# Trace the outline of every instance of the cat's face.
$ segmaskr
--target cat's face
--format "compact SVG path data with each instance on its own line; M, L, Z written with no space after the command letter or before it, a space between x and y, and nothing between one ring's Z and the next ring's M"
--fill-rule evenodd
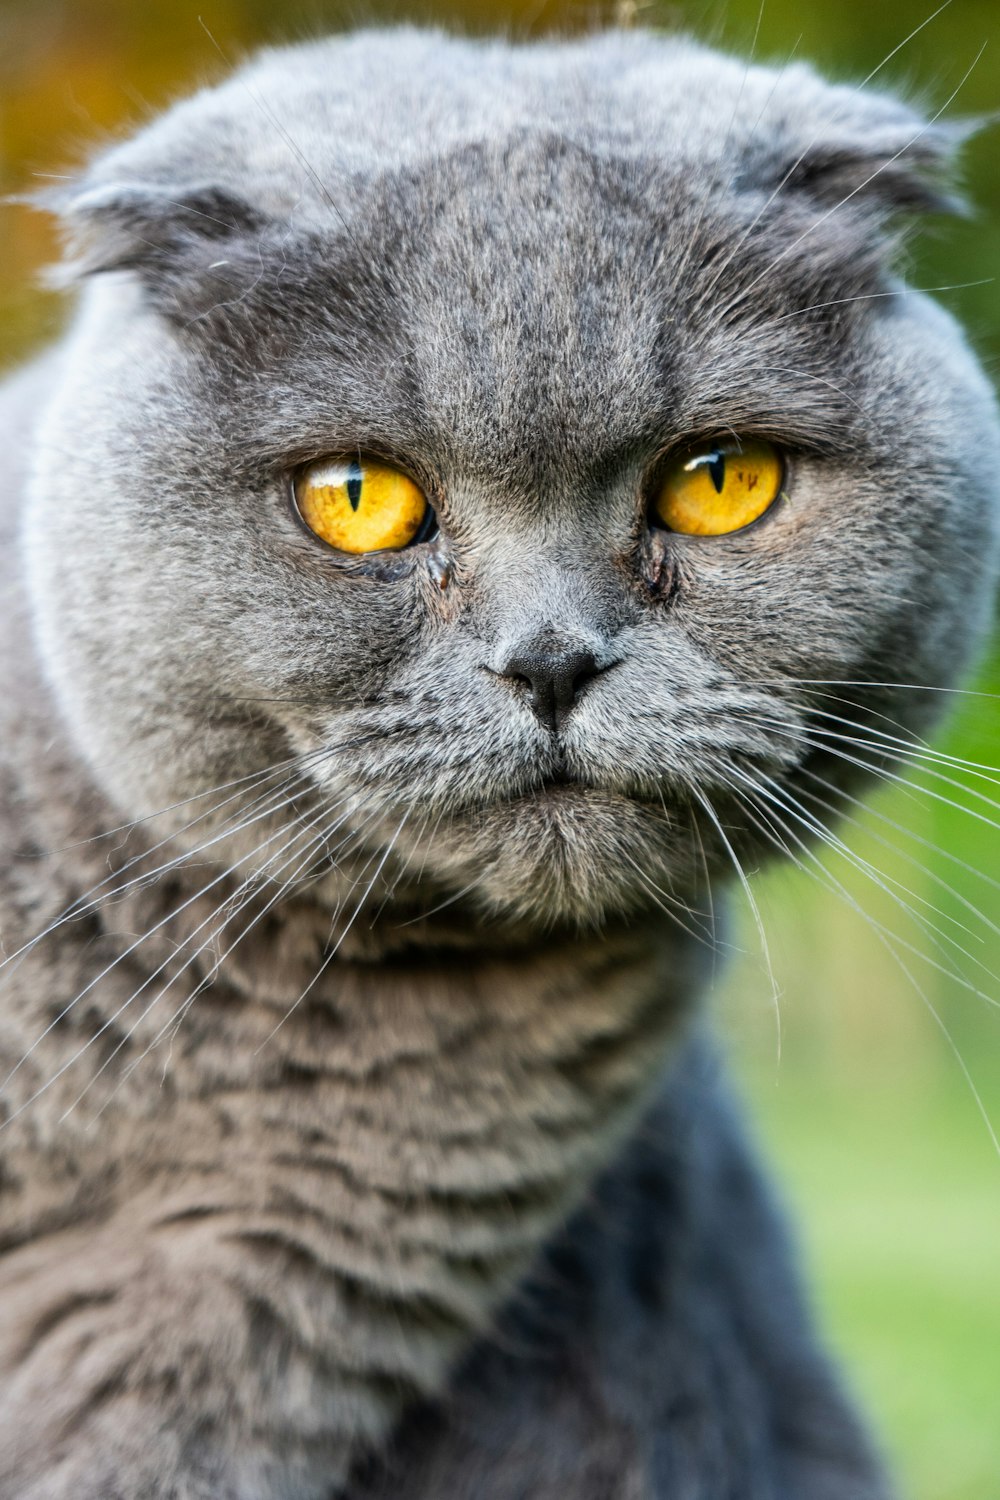
M615 37L521 52L401 34L364 37L266 58L248 77L197 99L100 164L69 210L88 227L92 285L48 419L28 534L33 587L46 660L81 745L126 816L145 814L300 753L309 809L354 838L352 875L396 844L388 869L445 896L464 890L485 909L540 921L592 921L695 889L701 877L781 832L783 791L810 775L849 781L860 769L813 744L809 714L876 712L916 727L928 710L922 693L836 684L948 683L979 635L994 579L998 442L992 397L948 317L889 278L881 225L886 208L919 205L940 141L898 105L826 87L799 68L780 78L665 39ZM330 547L303 524L292 496L320 459L378 462L406 475L427 500L425 525L410 545L356 554ZM778 495L752 524L708 536L666 527L656 499L679 464L731 440L768 443L782 471Z

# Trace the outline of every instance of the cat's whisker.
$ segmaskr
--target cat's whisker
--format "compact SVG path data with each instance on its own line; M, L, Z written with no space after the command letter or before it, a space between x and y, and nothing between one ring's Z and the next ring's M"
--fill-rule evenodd
M160 874L184 862L189 857L186 852L130 881L104 892L104 887L108 886L122 874L165 845L173 842L175 835L170 834L149 850L143 849L99 883L91 888L70 905L51 923L18 948L0 960L0 972L36 946L65 922L85 916L102 904L136 885L153 880ZM199 819L185 825L181 832L193 826ZM222 806L235 799L226 799ZM211 816L214 809L202 816ZM105 835L96 835L95 842ZM130 828L135 825L122 825Z
M694 813L694 809L690 809L690 827L697 839L700 860L703 876L703 887L707 910L703 912L694 908L687 908L707 923L708 940L713 950L713 975L714 973L714 955L720 947L720 943L712 885L712 880L700 820ZM662 787L658 787L657 791L665 825L668 830L674 829L675 821L668 810Z
M412 809L407 809L385 848L373 874L345 927L320 965L316 973L296 1000L288 1009L282 1018L256 1049L255 1056L269 1043L309 995L329 967L352 928L392 852Z
M700 250L703 230L711 210L711 199L709 195L704 195L698 218L690 235L680 260L670 266L671 277L675 285L684 285L694 257ZM719 156L720 162L724 160L730 144L759 40L766 0L761 0L752 41L734 106ZM759 125L798 47L798 41L790 55L776 75L768 94L749 133L748 139L752 141ZM735 168L730 177L731 188L735 174Z
M423 842L423 853L417 875L418 881L423 878L426 868L427 859L434 840L438 833L446 815L446 810L442 808L429 831L427 838Z
M118 1020L123 1013L164 970L176 956L177 949L155 968L121 1006L103 1021L79 1048L16 1108L10 1111L0 1123L0 1133L6 1130L23 1114L48 1093L61 1077L71 1070ZM53 1022L36 1040L11 1071L0 1090L7 1088L10 1082L57 1022ZM80 993L64 1008L64 1013L74 1008L93 987L93 983ZM137 938L133 946L137 947L155 932L155 928ZM164 921L169 920L178 913L172 911ZM210 887L205 887L198 895L204 894ZM61 1118L66 1119L68 1109ZM120 962L120 957L113 962Z
M839 704L853 711L854 715L842 715L844 726L856 730L859 726L858 714L862 716L864 733L875 733L878 726L867 721L874 719L885 725L916 753L921 752L957 770L983 773L984 779L1000 778L1000 765L992 761L985 762L958 755L927 739L915 729L885 711L841 693L811 689L808 713L813 717L825 717L835 722L832 712L822 710L812 699L819 699ZM967 696L989 698L994 695L978 694L971 690L964 690Z
M888 753L885 746L858 736L851 736L815 728L811 733L814 747L828 754L844 760L888 783L896 785L910 795L920 794L978 821L995 830L1000 830L1000 822L974 807L970 807L930 786L918 782L887 765L864 759L837 747L845 744L860 752L869 750L874 756L885 757ZM917 770L920 774L953 787L982 803L993 811L1000 812L1000 802L991 798L977 788L948 775L936 766L920 762L916 767L910 766L910 770ZM896 755L897 761L903 757Z
M779 803L763 789L757 786L755 794L766 796L770 802L780 805L810 833L817 837L878 887L917 924L935 948L945 956L949 956L928 930L930 924L885 884L879 874L868 862L864 861L809 815L795 805L794 799ZM952 963L940 962L901 935L878 923L858 904L858 909L872 925L943 976L992 1008L1000 1008L1000 1002L974 984ZM996 975L939 927L935 929L953 949L985 972L990 979L996 980ZM827 869L828 878L835 879Z
M778 324L800 316L834 307L885 299L899 299L913 294L928 295L968 289L993 284L997 278L989 277L970 281L929 287L909 287L904 284L888 290L866 293L809 304L769 318L769 323Z
M942 878L936 875L921 861L873 829L867 829L861 821L819 793L802 789L801 795L823 812L864 832L880 846L936 884L967 908L970 914L980 919L984 925L1000 932L985 916ZM977 932L959 918L936 904L928 896L914 890L896 877L880 869L865 858L862 862L866 873L877 872L880 878L975 941L984 942L983 934ZM955 939L936 924L927 921L925 930L939 932L972 962L981 963L971 953L959 947ZM835 850L848 858L848 845L841 846L839 840ZM915 920L921 920L915 910L909 908ZM985 966L981 965L991 978L997 978ZM855 850L851 850L850 854L862 860ZM819 814L812 814L819 824ZM822 825L831 833L827 825Z
M687 903L681 901L675 896L663 890L649 875L640 864L624 851L621 852L627 864L636 871L642 883L652 896L654 903L669 919L700 944L712 944L714 936L711 930L704 928L699 919L697 927L691 925L681 914L694 920L703 918L705 914L697 911Z
M401 881L408 872L411 858L411 854L404 854L399 862L399 868L391 885L387 887L382 901L373 913L369 926L373 930L387 906L394 898ZM430 815L426 813L417 828L411 842L414 847L424 847L423 863L425 862L429 842L426 838ZM439 825L441 814L436 821Z
M4 979L7 966L22 958L67 922L81 919L133 890L150 885L165 874L196 861L208 848L248 826L248 819L235 826L231 821L211 838L190 849L184 849L169 859L124 881L119 878L161 849L174 843L179 836L205 819L216 816L222 808L239 799L243 793L237 793L149 847L140 851L79 897L49 924L30 939L0 961L0 984ZM291 773L276 787L270 788L239 810L241 817L256 809L262 817L269 809L270 799L280 798L300 773Z
M858 751L870 751L875 756L900 761L921 773L965 793L996 812L1000 812L1000 803L975 787L948 775L936 765L919 756L916 768L906 761L904 752L876 741L866 739L860 734L848 735L816 725L791 727L781 719L758 715L757 722L774 733L798 743L808 743L814 748L851 764L882 781L899 787L908 794L919 793L985 824L992 829L1000 831L1000 822L946 795L935 788L918 783L891 766L874 760L865 760L837 746L848 745Z
M858 701L845 695L822 692L810 692L808 710L810 717L824 713L813 700L819 698L840 704L854 710L855 717L844 717L849 727L857 728L859 722L857 715L862 715L866 721L873 718L889 726L890 730L900 736L907 744L954 759L936 747L916 730L881 709L875 708L873 704ZM992 771L995 767L980 767Z
M217 817L223 808L240 801L249 787L245 787L165 836L156 843L140 851L79 897L48 925L0 961L0 983L16 970L16 962L32 951L65 923L83 918L130 892L150 885L167 874L182 867L192 867L210 848L240 833L253 822L274 810L269 804L283 795L297 780L310 790L307 774L342 750L355 748L379 736L368 734L349 738L331 745L322 745L252 775L213 790L225 790L242 780L259 786L285 771L285 778L275 787L269 787L249 803L238 808L242 821L226 823L209 838L124 881L120 877L161 849L175 844L182 835L208 819ZM168 813L173 808L168 807L107 832L131 831L141 823ZM171 805L177 807L214 794L211 789ZM95 835L95 841L107 835Z
M237 868L235 864L224 870L179 906L170 910L165 917L138 937L70 1001L29 1048L5 1079L0 1091L6 1088L49 1033L123 960L195 902L233 874ZM107 1017L85 1043L20 1106L9 1114L0 1125L1 1132L42 1096L115 1024L123 1013L174 960L179 950L175 950L155 968L129 997L111 1016ZM214 910L183 941L181 947L218 916ZM256 846L252 853L256 854L288 830L282 830Z
M829 844L831 848L862 874L869 878L915 922L942 958L941 963L895 933L894 938L944 977L993 1009L1000 1010L1000 999L971 982L950 960L954 954L974 965L995 985L998 979L996 971L959 942L951 933L920 915L914 908L887 887L869 861L859 861L850 850ZM942 915L979 941L983 939L919 894L913 892L891 876L884 879L911 895L917 901ZM996 931L996 926L958 893L952 892L959 901L982 919L984 925ZM925 870L931 879L936 878Z
M137 937L93 978L74 998L65 1005L35 1040L7 1075L0 1087L0 1092L7 1089L14 1078L46 1038L84 998L94 990L115 968L129 957L154 935L166 927L193 904L230 877L242 862L257 855L288 830L280 829L258 844L245 856L220 872L177 907L169 910L163 918ZM295 802L296 793L248 821L252 822L281 811ZM140 993L162 970L169 959L149 976L136 994ZM92 1040L96 1040L117 1017L117 1013L110 1022L105 1022ZM12 1114L5 1123L16 1117Z
M715 979L715 956L719 947L718 929L711 877L700 821L697 817L692 817L692 826L697 838L704 880L704 885L708 907L708 917L713 953L712 978ZM659 795L666 819L667 817L666 803L661 790Z
M877 735L885 744L885 753L893 759L902 759L920 767L923 762L937 763L1000 785L1000 766L953 753L929 742L915 730L885 712L840 693L820 693L816 695L852 707L861 719L844 714L835 714L812 703L808 707L810 722L823 717L850 730L850 742L858 741L859 735ZM780 719L757 713L753 716L770 727L789 727ZM901 733L890 733L869 722L870 718L877 718ZM818 731L823 729L822 724L813 724Z
M996 1155L1000 1160L1000 1139L980 1090L959 1047L939 1011L910 968L901 957L885 934L876 931L876 937L886 949L921 1000L952 1053L969 1089L992 1142Z
M478 888L480 882L477 876L456 892L443 899L436 905L402 922L395 924L397 929L401 929L421 923L427 920L459 902L467 895Z
M810 813L789 791L764 773L756 781L734 767L734 775L745 785L752 786L756 794L781 807L801 825L873 883L917 924L934 947L944 956L949 956L945 944L977 967L996 984L998 976L985 964L955 939L950 932L920 914L899 892L926 906L937 915L948 917L927 898L915 893L894 877L887 876L847 845L820 820ZM926 954L919 954L922 958L962 985L993 1008L1000 1008L1000 1003L993 996L979 989L958 972L945 965L938 965ZM762 780L768 782L772 791L761 785ZM896 941L905 941L894 933Z
M212 925L209 934L192 954L186 959L181 967L156 994L105 1062L94 1074L78 1097L64 1111L61 1120L65 1120L86 1095L97 1080L131 1038L135 1031L174 984L190 967L200 954L217 941L225 927L240 914L258 893L271 865L284 857L297 840L312 829L310 824L307 828L297 830L278 851L245 878L228 899L193 929L174 950L103 1024L58 1073L22 1107L26 1108L38 1097L69 1067L73 1065L106 1030L113 1026L146 988L165 971L183 949L207 926ZM309 861L314 860L313 847L320 847L328 842L332 829L326 829L309 847ZM217 962L212 971L210 977L214 976L224 959L243 938L255 923L251 923ZM189 1007L198 992L202 991L206 985L203 980L181 1008ZM169 914L172 919L185 908L179 907ZM265 909L270 909L280 897L280 892ZM255 853L274 840L269 840L258 846ZM119 1088L130 1074L127 1072L120 1082ZM233 874L234 866L223 875ZM156 929L152 929L143 937L148 937ZM313 823L321 821L321 814ZM342 818L334 827L341 826ZM301 878L296 874L295 879Z
M763 798L770 804L795 818L797 822L834 852L842 856L862 873L869 877L890 899L897 900L914 920L920 920L914 910L891 891L874 867L851 849L817 818L801 805L791 792L759 769L756 777L752 777L737 767L732 767L731 774L745 790L753 792L758 799ZM910 897L915 894L901 886Z
M331 830L326 828L317 836L312 830L324 820L325 814L320 814L291 836L282 848L269 858L257 873L256 879L244 881L213 916L217 921L212 931L185 960L182 966L155 995L112 1052L65 1111L61 1119L67 1118L84 1099L102 1075L133 1037L136 1031L179 979L191 969L201 955L217 941L227 927L238 919L259 893L261 880L274 881L291 864L298 861L292 874L223 952L218 955L213 965L139 1055L123 1072L98 1114L99 1116L144 1060L170 1031L174 1033L197 999L212 983L225 961L252 930L285 897L315 860L315 851L327 843ZM308 834L312 834L304 848L294 846ZM185 942L196 936L199 928Z
M882 884L878 874L868 862L860 862L853 852L832 836L825 839L824 834L829 832L806 812L802 815L794 802L772 796L751 777L741 776L740 783L730 782L730 788L754 823L776 847L800 869L816 878L817 870L822 872L824 885L849 901L855 911L871 927L907 947L917 956L951 978L961 982L962 977L953 970L938 964L925 953L896 933L891 932L850 896L846 888L821 861L813 849L788 825L787 816L791 816L810 834L871 880L913 920L922 926L918 913ZM789 849L787 838L792 839L811 863L807 866ZM785 837L777 838L772 834L775 822L784 830ZM754 813L753 807L766 819L772 832L767 830ZM761 805L761 798L766 799L767 807Z
M249 788L295 765L301 759L296 754L261 771L257 771L185 797L149 813L82 839L41 851L37 858L44 859L95 843L100 843L119 834L125 834L125 843L135 829L145 824L205 798L233 788L240 788L228 798L166 836L144 854L154 851L205 818L214 815L231 801L236 800Z
M990 874L980 866L965 860L961 856L892 818L880 807L862 800L807 766L803 766L799 772L824 788L829 793L849 802L869 819L874 819L902 835L907 841L918 844L936 858L952 863L965 874L1000 892L1000 880ZM919 866L931 878L943 885L947 892L965 904L967 900L957 888L944 884L943 877L939 875L926 863ZM973 913L989 926L990 919L969 903ZM855 819L856 824L874 836L874 831L861 819ZM888 846L902 857L908 857L897 842ZM846 815L838 810L840 817Z
M442 808L428 831L427 835L422 841L423 849L419 866L416 873L417 884L421 883L426 873L427 861L442 825L449 814L447 808ZM477 888L480 883L478 873L473 876L469 884L455 899L459 899L469 890ZM447 904L452 904L450 900Z
M161 999L165 997L178 977L187 971L203 952L217 940L219 930L213 930L185 961L175 975L169 977L161 989L157 990L102 1063L96 1067L84 1086L77 1095L64 1109L59 1117L59 1123L65 1123L95 1088L102 1077L133 1039L139 1027L145 1022ZM125 1085L137 1066L170 1028L169 1020L140 1056L124 1069L92 1123L98 1119L107 1105ZM113 1025L144 990L145 985L139 987L108 1021ZM253 890L237 905L235 915L242 911L253 898ZM177 958L185 946L182 940L171 956L171 961ZM192 997L188 996L174 1014L174 1018L185 1008ZM155 979L164 970L158 969L150 978ZM230 918L224 917L222 925Z
M922 693L938 693L961 697L982 698L1000 703L1000 695L985 690L945 686L937 684L902 682L872 679L803 678L787 677L780 679L755 679L755 686L785 689L795 686L814 687L853 687L867 689L882 689L894 691L912 691Z
M845 811L843 807L831 801L830 796L839 797L842 802L848 802L871 819L875 819L899 833L908 841L919 843L937 858L954 859L966 873L975 876L980 873L974 866L905 827L875 808L870 808L858 798L808 768L803 768L803 773L824 790L827 796L802 788L800 793L832 816L846 821L891 853L918 871L966 909L969 915L1000 936L1000 925L992 920L956 887L930 865L919 859L896 841L891 840L871 827L870 823ZM947 913L946 917L973 935L982 937ZM995 887L1000 887L1000 882L990 880Z
M924 962L960 981L962 977L944 969L916 947L890 932L857 902L843 885L826 867L811 848L790 829L780 815L775 813L774 818L816 868L809 868L790 849L784 840L771 838L775 845L796 867L815 876L825 888L830 890L841 900L868 926L902 972L910 987L918 996L944 1038L958 1065L988 1133L996 1154L1000 1159L1000 1139L982 1095L958 1046L938 1010L897 949L896 944L900 943ZM744 796L742 805L748 806ZM822 872L822 880L815 872Z
M759 907L748 878L731 841L725 832L721 821L706 794L692 782L689 789L708 815L717 832L734 869L749 906L758 934L771 988L771 994L775 1017L777 1049L777 1054L780 1061L782 1040L781 1029L780 995L767 937Z
M177 1008L140 1055L123 1074L120 1087L156 1046L169 1034L172 1042L188 1013L199 997L210 985L226 960L247 937L254 927L270 913L298 883L309 877L309 871L316 865L316 847L322 847L324 836L319 836L291 858L299 858L299 863L268 903L253 918L228 947L220 953L211 970ZM244 911L249 900L225 920L227 925ZM291 859L281 868L286 868Z
M917 739L904 739L897 735L891 735L873 724L861 724L842 714L831 714L820 707L810 710L810 718L821 717L855 731L842 736L848 741L866 744L871 748L880 747L885 755L900 760L916 769L933 774L942 765L1000 787L1000 768L940 750ZM949 776L949 781L990 802L987 793ZM827 730L825 724L813 724L818 734L834 736L837 730ZM996 807L1000 812L1000 802L996 802Z
M974 761L939 750L915 734L893 735L871 724L863 723L844 715L835 714L827 710L811 707L809 713L811 721L819 717L868 736L874 735L885 744L888 753L892 754L897 748L906 755L963 770L1000 786L1000 767ZM888 718L881 714L875 714L880 718ZM864 714L870 711L860 708ZM897 724L897 728L905 727Z
M876 807L866 805L844 789L831 784L808 767L803 767L801 772L864 811L868 817L883 822L908 839L918 843L931 853L955 865L969 875L995 889L1000 889L1000 882L985 871L910 829L902 826ZM873 830L869 829L870 835L907 862L919 869L991 931L1000 932L1000 928L966 896L943 877L898 846L883 839ZM984 821L981 814L939 794L933 790L892 774L887 774L881 778L909 794L925 793L955 810ZM879 769L856 757L849 756L846 752L819 745L827 753L879 777ZM840 809L835 809L837 815L857 823ZM982 996L992 1005L999 1004L990 996Z
M765 373L789 376L795 379L811 381L832 391L846 403L861 412L863 409L858 401L838 383L825 376L809 370L800 365L793 369L779 366L766 366L762 367Z
M266 101L241 78L243 90L268 121L305 172L327 205L340 221L353 245L353 236L350 225L337 201L295 140L267 105ZM224 63L231 69L232 63L202 17L198 16L198 23Z
M330 941L338 946L345 940L360 913L356 911L336 937L334 936L343 914L353 895L378 853L377 849L371 853L348 890L341 895L336 902L330 916ZM350 840L345 851L345 855L363 846L365 830L373 823L381 820L382 813L380 809L368 819ZM383 902L373 915L373 922L376 918ZM389 856L390 850L386 852L383 865Z
M332 808L326 808L297 831L283 848L277 851L253 876L254 883L242 900L237 900L244 886L251 886L248 880L227 900L216 914L222 917L216 928L186 963L187 968L201 952L215 942L227 926L234 921L259 892L261 886L276 881L276 872L270 867L278 861L284 859L277 873L295 858L300 860L295 873L282 884L278 892L214 964L209 976L198 985L199 991L218 972L224 959L234 950L252 928L288 891L308 877L308 872L317 865L317 853L321 854L320 869L325 876L336 865L334 857L343 850L347 853L358 831L354 829L336 844L330 845L331 837L349 818L366 805L364 801L358 806L353 805L330 825L325 827L325 821L331 811L336 811L352 799L345 798ZM296 850L289 858L285 857L297 840L322 824L320 833L311 839L304 850ZM378 815L377 811L360 826L364 829Z

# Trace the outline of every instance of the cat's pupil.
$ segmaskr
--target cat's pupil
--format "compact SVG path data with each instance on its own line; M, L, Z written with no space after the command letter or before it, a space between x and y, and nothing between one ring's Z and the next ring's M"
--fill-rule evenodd
M725 481L725 457L723 453L716 451L710 455L708 462L709 473L717 493L721 495Z
M346 482L347 494L352 510L356 512L360 503L362 488L362 471L360 466L355 460L349 464Z

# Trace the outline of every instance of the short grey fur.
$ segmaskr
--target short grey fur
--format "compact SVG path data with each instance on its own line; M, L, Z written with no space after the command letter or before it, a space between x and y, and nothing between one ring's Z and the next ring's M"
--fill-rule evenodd
M269 52L103 156L57 199L84 292L70 333L0 395L6 469L3 692L0 1025L0 1495L5 1500L542 1500L886 1500L888 1485L812 1334L784 1237L698 1017L722 888L794 835L788 807L820 775L833 793L867 783L880 757L849 758L814 733L830 683L855 725L926 726L938 687L953 683L988 621L997 565L998 429L992 394L952 319L892 271L900 219L942 206L955 133L884 95L727 59L688 41L635 32L519 47L398 29ZM311 458L363 451L404 466L433 499L437 537L397 553L340 556L307 534L291 511L288 475ZM733 432L767 437L789 456L785 496L748 530L707 539L649 525L649 475L684 441ZM554 733L503 667L523 648L589 652L596 674Z

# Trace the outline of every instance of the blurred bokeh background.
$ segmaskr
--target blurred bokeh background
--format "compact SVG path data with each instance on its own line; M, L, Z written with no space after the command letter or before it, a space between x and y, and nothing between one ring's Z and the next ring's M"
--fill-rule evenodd
M853 854L820 855L829 874L775 870L753 882L771 957L763 955L755 921L744 913L714 998L727 1043L801 1226L820 1310L913 1500L996 1500L1000 1495L1000 1150L990 1133L1000 1125L1000 843L995 824L1000 776L930 758L908 787L881 793L872 811L841 830ZM858 82L881 65L877 80L948 114L988 115L1000 107L1000 13L995 0L954 0L931 19L931 0L698 0L662 6L624 0L614 9L557 0L350 5L304 0L0 0L0 191L14 195L44 184L44 173L65 173L101 143L127 132L191 87L212 80L259 42L291 40L368 21L428 19L473 30L573 31L612 21L679 29L760 60L811 59L833 76ZM908 247L906 273L912 285L932 288L963 320L992 374L1000 364L1000 124L967 147L964 179L976 213L965 222L932 222ZM39 271L57 252L45 217L13 204L0 210L0 370L57 334L69 308L39 285ZM991 768L1000 753L1000 663L988 655L970 693L957 696L938 749Z

